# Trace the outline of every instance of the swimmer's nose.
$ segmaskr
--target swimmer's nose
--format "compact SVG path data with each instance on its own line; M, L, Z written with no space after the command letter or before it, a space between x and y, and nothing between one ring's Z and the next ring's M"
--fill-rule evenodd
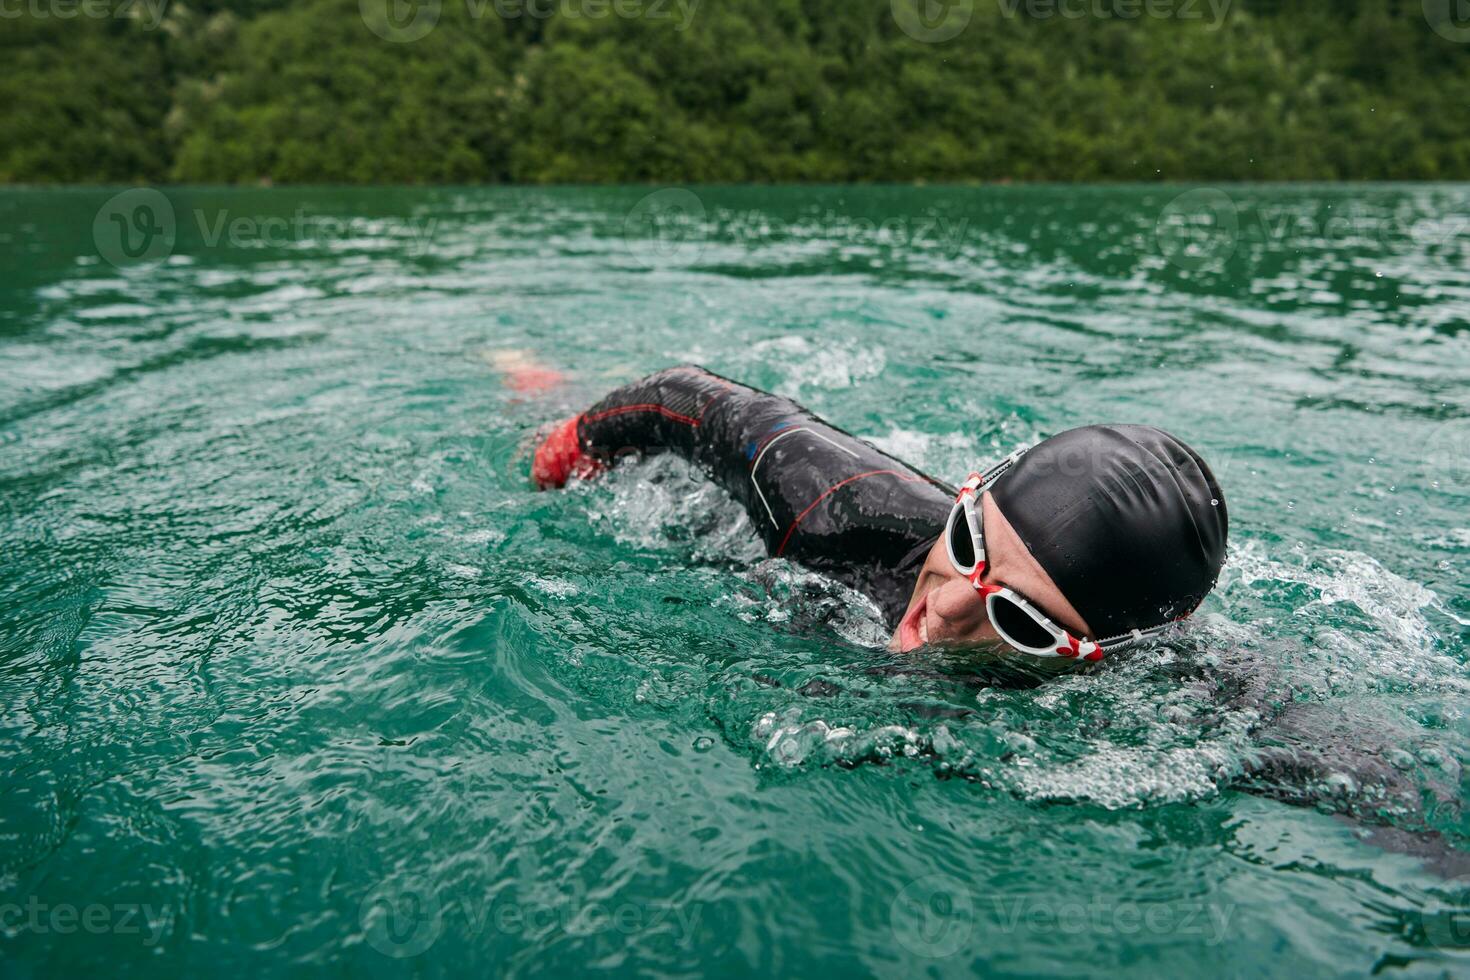
M958 577L945 582L931 593L929 599L929 609L946 625L946 634L954 636L961 636L978 631L987 624L983 597L966 579Z

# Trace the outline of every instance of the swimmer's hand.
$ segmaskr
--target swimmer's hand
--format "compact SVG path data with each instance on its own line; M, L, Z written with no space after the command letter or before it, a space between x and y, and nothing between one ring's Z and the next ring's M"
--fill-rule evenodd
M533 393L547 390L561 384L565 379L561 373L538 362L530 351L519 349L483 350L480 355L489 364L502 373L505 386L517 392Z
M540 490L562 488L572 476L586 478L596 474L601 468L595 460L585 454L581 446L577 430L580 416L575 416L558 424L537 449L533 458L531 473L533 481Z

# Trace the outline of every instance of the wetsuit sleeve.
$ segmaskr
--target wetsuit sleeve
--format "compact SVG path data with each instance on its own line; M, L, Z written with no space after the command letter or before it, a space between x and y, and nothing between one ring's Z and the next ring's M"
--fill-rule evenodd
M558 486L570 474L588 475L615 463L622 456L674 451L700 467L743 505L771 555L795 559L874 596L892 620L902 611L925 553L940 532L954 491L863 441L827 423L790 400L733 382L697 367L686 366L662 371L616 390L557 431L538 453L538 483ZM555 456L555 465L539 465Z

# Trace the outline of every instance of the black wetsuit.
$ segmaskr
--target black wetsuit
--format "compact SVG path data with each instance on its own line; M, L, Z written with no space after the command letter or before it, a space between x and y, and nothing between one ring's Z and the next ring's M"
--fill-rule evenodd
M699 465L744 506L771 554L802 563L873 597L893 627L902 615L924 561L952 508L955 490L821 420L792 401L735 383L694 366L667 369L614 391L575 420L580 451L605 464L623 455L673 451ZM1363 743L1375 725L1344 726L1321 716L1324 706L1289 704L1283 712L1272 665L1249 659L1232 667L1179 662L1179 682L1203 687L1202 700L1226 699L1219 707L1254 711L1263 718L1261 744L1232 782L1239 789L1295 803L1318 803L1331 773L1353 772L1363 788L1360 800L1334 800L1346 816L1390 827L1373 838L1380 846L1428 858L1447 875L1470 872L1470 857L1456 851L1440 834L1426 830L1415 806L1426 789L1385 761L1388 749ZM1443 805L1458 805L1453 778L1428 787ZM1397 818L1408 826L1400 831L1379 812L1388 801L1411 815ZM841 689L826 683L801 689L803 694L824 695Z
M741 385L694 366L665 370L615 390L580 416L576 429L583 452L605 463L629 453L676 452L702 468L744 506L771 555L791 559L866 593L880 606L891 629L902 616L927 553L940 534L957 491L820 419L791 400Z

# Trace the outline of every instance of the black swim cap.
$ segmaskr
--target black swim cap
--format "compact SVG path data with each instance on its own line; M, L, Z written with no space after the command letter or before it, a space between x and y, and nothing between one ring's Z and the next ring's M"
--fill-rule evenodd
M1029 450L990 487L994 502L1014 527L1022 542L1100 639L1160 625L1189 614L1213 587L1224 560L1228 523L1225 500L1209 467L1190 447L1158 428L1133 425L1096 425L1064 431Z

